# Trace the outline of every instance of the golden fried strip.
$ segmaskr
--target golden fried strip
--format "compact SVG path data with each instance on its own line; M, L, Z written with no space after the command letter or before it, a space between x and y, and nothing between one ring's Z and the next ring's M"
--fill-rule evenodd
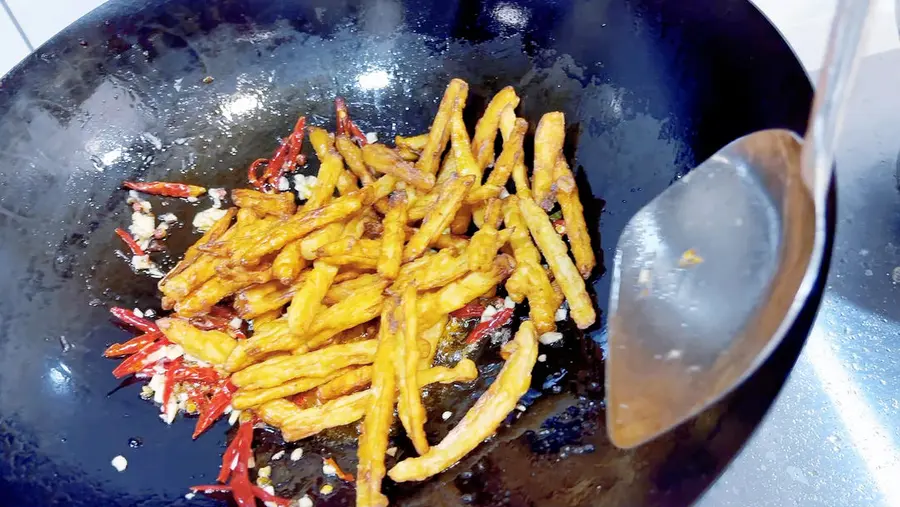
M363 389L370 385L374 369L372 365L361 366L349 368L340 375L315 389L313 393L316 400L323 403L333 399L353 393Z
M329 289L324 298L324 303L331 305L335 304L351 296L359 291L377 287L375 290L382 290L388 286L390 282L377 274L372 273L368 273L339 283L334 283Z
M380 314L385 299L380 286L376 285L362 290L324 310L317 318L315 326L311 331L312 337L305 343L296 349L294 353L302 353L308 350L313 350L320 346L339 333L371 320Z
M398 148L402 148L418 154L422 152L429 138L429 133L412 136L401 136L399 135L395 136L395 144Z
M463 418L458 425L451 430L443 440L423 456L403 460L391 469L388 475L396 482L419 481L426 479L448 468L461 459L497 430L499 426L529 388L532 370L537 358L537 338L534 327L530 322L525 321L521 325L514 339L516 347L502 368L496 379Z
M294 281L307 266L307 260L301 256L301 240L295 240L284 247L276 256L272 264L272 277L287 285L291 285Z
M515 183L516 192L520 198L531 198L531 192L527 174L527 169L524 163L524 158L517 161L512 170L512 176ZM503 110L500 120L500 130L505 144L509 142L517 121L513 108L508 107Z
M238 208L228 208L223 216L213 224L207 232L197 241L187 249L181 261L170 271L162 278L158 284L160 291L168 283L170 279L182 272L202 255L202 251L199 247L215 242L231 227L231 223L235 216L238 212Z
M321 310L322 302L338 271L337 267L322 261L315 261L313 268L293 297L287 312L290 331L294 335L300 337L310 329L315 316ZM298 343L288 348L297 347Z
M496 255L499 248L508 242L513 232L510 228L499 231L491 225L485 224L485 226L474 234L467 250L468 264L468 268L472 271L485 271L491 268L491 264Z
M187 354L216 365L222 365L236 344L236 340L226 333L214 330L204 331L196 328L187 321L173 318L164 318L156 321L157 325L170 342L181 345Z
M463 236L451 234L439 234L432 244L433 247L440 249L452 248L458 251L464 251L468 246L469 241Z
M300 248L302 257L307 260L316 260L318 249L339 239L346 225L340 222L335 222L324 227L310 234L301 240L301 246Z
M584 280L569 257L566 245L554 229L546 213L536 204L532 201L527 199L520 199L518 203L521 212L535 242L544 256L569 303L572 318L580 329L585 329L595 322L596 314L590 297L587 293Z
M527 225L522 215L518 205L520 199L517 195L512 195L504 200L502 208L506 227L513 230L510 240L511 245L517 262L530 261L536 264L540 265L541 261L541 254L533 242L529 233Z
M358 456L359 457L356 507L388 506L388 500L381 492L381 483L386 471L385 458L396 396L396 385L394 361L394 355L399 339L397 335L400 327L397 317L398 300L390 297L385 304L381 314L380 333L373 369L371 392L363 421L359 439Z
M332 198L339 179L344 170L343 159L334 147L333 136L323 129L311 126L308 130L310 140L321 163L314 188L312 189L310 197L304 205L304 210L311 210L320 207L329 202Z
M561 302L557 301L548 277L542 267L530 261L523 261L517 265L517 270L523 270L527 283L525 291L529 301L530 317L539 335L556 330L555 314Z
M528 275L527 269L522 269L518 260L516 268L506 281L505 286L508 295L515 303L520 304L525 300L529 287L530 279Z
M253 319L263 314L280 309L285 305L289 303L298 285L302 284L308 270L300 274L293 285L287 286L276 280L252 286L237 293L234 299L233 305L239 316L244 319Z
M370 186L334 200L325 206L300 213L287 220L278 223L262 232L255 242L249 244L235 255L244 265L251 265L267 254L278 251L288 243L304 236L331 223L339 221L348 217L370 203L373 193L372 187Z
M282 218L286 218L294 214L297 208L294 196L291 192L285 192L269 194L249 189L234 189L231 193L232 200L237 207L249 209L260 215L270 215Z
M377 257L380 253L382 246L381 240L364 239L360 239L350 235L346 235L338 239L319 248L316 253L317 257L325 257L347 255L370 256Z
M373 271L377 269L377 264L378 258L360 254L347 254L345 255L341 255L320 257L321 260L330 264L343 267L348 266L360 271L365 271L369 270Z
M252 284L253 283L238 279L228 279L218 276L213 276L193 292L183 299L175 303L174 308L175 312L184 317L195 317L206 313L217 303L228 296Z
M234 409L242 410L260 405L269 401L284 398L313 389L326 384L352 370L352 366L331 373L330 375L322 377L309 377L292 380L275 387L255 390L240 389L234 394L231 404Z
M450 139L451 145L450 152L455 161L457 173L461 176L475 175L475 187L480 186L483 175L483 168L476 161L472 152L472 147L468 133L462 117L462 111L465 105L465 99L457 101L452 112L450 122Z
M453 249L444 249L428 257L422 262L415 265L411 263L405 264L395 285L401 287L411 282L416 284L422 292L428 290L443 286L465 275L469 270L469 266L467 250L462 252L457 252Z
M459 177L453 176L447 183L440 196L438 201L425 218L420 228L409 240L404 251L404 263L419 258L432 243L444 232L459 209L467 192L474 183L474 176Z
M551 112L543 115L537 126L534 143L535 149L532 186L533 198L535 202L545 210L551 209L554 202L551 190L554 179L554 168L558 159L562 153L565 131L565 119L562 112Z
M270 359L248 367L233 374L231 380L236 386L247 389L259 389L277 386L295 378L308 377L319 377L326 376L339 369L354 365L369 364L373 361L377 345L377 340L366 340L352 343L335 345L301 355L292 355L285 358Z
M356 176L352 173L345 169L340 172L336 186L339 195L344 196L356 191L360 189L358 183Z
M326 429L356 422L365 414L372 390L371 389L328 401L324 404L301 410L297 405L286 400L273 400L253 409L265 422L282 430L285 441L293 441L308 437ZM419 372L420 387L436 383L468 382L477 378L478 369L470 359L462 359L454 368L438 367L430 368Z
M584 279L588 279L596 263L595 256L584 215L583 207L579 197L578 190L574 177L564 158L560 156L555 169L557 176L556 184L558 191L557 197L561 208L572 253L579 271Z
M449 319L449 315L444 315L432 326L421 332L420 337L420 341L425 341L429 347L429 351L427 355L421 355L419 363L419 369L424 370L431 367L440 341L444 334Z
M278 319L282 316L282 309L278 308L264 313L254 317L252 321L254 329L259 329L260 326L263 326L274 321Z
M504 142L503 149L485 183L482 187L474 190L467 196L467 203L472 204L489 199L493 197L498 197L505 186L515 166L522 163L524 158L523 140L529 124L523 119L517 119L509 139Z
M179 273L171 278L163 285L159 286L160 291L166 296L177 301L183 298L206 281L216 275L216 269L229 259L201 253L192 263ZM237 234L240 224L237 224L224 232L217 242L228 245ZM198 251L202 252L202 248L198 247Z
M449 123L453 108L458 101L465 103L468 92L468 84L460 79L452 79L446 89L428 134L428 139L421 152L420 157L416 164L416 168L426 174L436 174L439 167L440 156L443 154L450 136Z
M365 165L361 149L347 136L336 136L335 141L335 145L339 153L350 170L360 181L364 186L372 184L375 180L373 175Z
M484 294L505 280L512 272L515 267L515 261L508 255L498 255L494 260L490 270L481 272L472 272L436 291L423 294L418 300L419 317L422 321L418 324L424 329L431 327L442 317L464 306L476 298Z
M507 86L498 92L490 101L483 115L477 122L472 142L472 150L479 166L483 170L494 160L494 146L497 132L503 111L508 108L512 111L518 106L520 100L511 86Z
M418 348L417 311L417 289L415 285L408 285L404 291L401 298L399 315L401 319L399 332L396 338L396 358L395 367L399 391L398 408L398 414L404 428L419 454L428 452L429 446L423 426L428 418L420 396L417 378L420 356Z
M405 237L405 225L407 221L407 211L409 202L405 191L400 190L391 194L389 201L389 208L384 220L384 230L381 242L381 250L378 257L377 271L383 278L393 279L398 276L402 260Z
M368 144L362 148L363 158L366 164L376 172L395 176L396 178L424 191L430 190L435 185L435 178L434 174L421 171L405 160L394 150L382 144Z

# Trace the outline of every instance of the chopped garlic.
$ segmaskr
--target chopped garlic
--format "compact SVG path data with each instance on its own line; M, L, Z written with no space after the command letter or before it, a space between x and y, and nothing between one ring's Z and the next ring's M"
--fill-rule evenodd
M484 322L488 321L496 314L498 310L494 307L492 305L488 305L483 312L480 318L480 322Z
M555 315L555 319L557 322L566 320L568 316L568 311L565 307L561 307L556 311Z
M118 472L122 472L126 469L128 464L126 458L120 455L118 455L112 459L111 464Z
M298 174L294 176L294 187L299 199L306 200L310 198L312 194L312 190L316 184L317 180L316 176L309 176Z
M504 307L510 309L515 308L515 302L508 296L506 296L504 300Z
M507 188L501 188L501 190L499 196L500 199L505 199L509 197L510 195L510 193L505 189Z
M271 460L277 460L281 458L285 455L285 451L283 450L281 450L272 455Z
M133 311L134 315L135 315L140 318L143 318L144 316L143 312L138 308L134 308Z
M310 498L309 496L305 495L299 499L297 505L299 507L313 507L313 502Z
M238 317L234 317L229 323L229 327L233 329L239 329L244 321L242 319Z
M452 415L452 412L448 411L444 411L446 412L443 412L441 418L445 421L449 419Z
M303 456L303 452L302 448L296 448L291 452L290 457L291 461L298 461Z
M238 420L241 413L241 411L239 410L232 410L229 416L229 417L228 421L229 425L234 425ZM230 409L230 404L229 407Z
M393 457L396 456L398 449L397 447L391 447L386 450L386 454Z
M129 227L129 231L137 242L147 241L152 237L156 227L154 215L137 211L136 211L132 213L132 223Z
M537 361L540 362L546 362L547 358L546 354L541 354L537 357Z
M378 137L376 132L372 131L373 132L369 132L365 133L365 138L366 136L367 143L372 144L377 143Z
M255 468L255 458L251 455L248 460L247 463L248 468Z
M559 341L563 338L562 333L558 332L548 332L543 334L539 338L539 343L546 345L550 345Z
M184 495L184 497L188 500L192 500L195 496L196 495L194 492L190 492Z
M223 188L212 188L208 190L208 194L213 201L213 208L217 208L217 209L222 207L222 202L227 196L227 191Z
M523 405L520 404L515 406L516 410L521 411L519 412L524 412L526 411L526 407Z
M141 256L133 256L131 262L133 268L138 271L143 271L155 278L161 278L165 275L154 262L150 260L149 255L145 255Z
M172 224L178 221L178 220L177 216L173 213L169 212L171 213L166 213L158 216L158 219L164 223L171 224Z
M164 347L165 353L165 357L170 360L174 360L184 355L184 350L182 346L177 344L172 344Z
M197 213L192 221L192 225L201 232L205 233L220 219L226 214L226 210L214 207Z
M328 476L335 476L337 475L337 471L335 467L327 463L324 463L322 469L323 473Z
M321 487L320 492L324 495L328 495L333 492L334 489L332 485L328 484L326 484Z
M150 381L147 386L153 393L153 401L158 404L162 404L163 398L163 393L165 385L165 374L156 374L152 376Z
M159 416L166 424L171 425L176 417L178 410L177 400L170 398L168 403L165 407L164 412Z
M282 192L286 191L290 189L290 183L286 176L281 176L278 180L277 185L277 189Z
M266 466L260 468L257 473L258 477L270 478L271 474L271 466Z

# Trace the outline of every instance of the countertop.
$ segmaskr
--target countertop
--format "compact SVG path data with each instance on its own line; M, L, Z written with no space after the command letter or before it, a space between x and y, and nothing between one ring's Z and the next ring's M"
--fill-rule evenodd
M866 55L862 62L837 155L839 211L835 249L827 290L817 323L784 389L763 423L734 462L698 503L702 506L864 506L900 505L900 285L900 137L895 129L900 115L900 51L893 0L877 0ZM32 49L104 0L0 0L0 74L4 73ZM783 33L813 76L820 65L835 0L754 0L757 5Z

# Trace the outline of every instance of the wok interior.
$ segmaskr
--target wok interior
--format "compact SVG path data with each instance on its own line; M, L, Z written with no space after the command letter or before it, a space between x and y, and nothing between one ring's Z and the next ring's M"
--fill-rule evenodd
M466 118L471 127L490 95L512 84L522 98L519 114L533 126L545 111L564 110L568 125L566 153L576 172L595 246L609 261L616 238L630 216L674 179L733 138L758 129L784 126L802 132L810 97L809 84L793 55L767 21L746 1L668 2L661 0L617 0L562 2L435 2L429 5L396 1L274 3L246 0L209 2L113 1L57 37L4 79L0 93L0 258L6 268L0 278L0 483L10 504L179 505L188 485L206 481L216 472L226 424L190 444L191 424L162 425L135 386L113 393L112 363L99 356L105 346L130 335L109 322L105 308L114 304L158 308L154 280L135 276L117 255L113 229L130 221L121 180L168 180L231 188L245 185L245 167L255 158L267 155L301 113L313 124L333 129L333 97L344 96L358 125L385 140L426 131L448 79L459 76L471 84ZM600 326L583 335L569 332L562 348L541 347L549 359L535 368L532 387L539 394L523 416L451 470L422 485L385 487L397 504L424 505L667 505L696 499L736 453L777 392L807 332L802 319L781 352L738 393L665 438L629 453L614 449L605 437L603 405L603 332ZM273 470L273 481L298 494L322 482L320 453L350 464L356 451L338 431L301 444L308 457ZM429 406L429 436L441 437L497 371L500 359L489 349L480 360L482 375L475 390L441 389L440 401ZM171 211L184 221L193 216L193 204L153 200L155 213ZM610 288L600 268L592 281L599 309L604 309ZM195 238L187 226L166 243L177 255ZM351 489L344 485L322 501L325 505L349 502ZM127 473L115 474L108 461L120 453L130 459ZM260 443L263 457L278 443L273 434ZM132 436L144 441L139 449L127 448ZM445 409L456 414L447 423L440 420Z

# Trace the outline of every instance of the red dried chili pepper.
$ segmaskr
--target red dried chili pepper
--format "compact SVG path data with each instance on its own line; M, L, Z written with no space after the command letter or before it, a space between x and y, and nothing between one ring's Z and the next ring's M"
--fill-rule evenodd
M283 139L280 146L276 150L269 162L265 171L262 177L263 183L267 189L277 188L277 179L276 175L280 174L287 158L287 156L290 150L290 137Z
M486 306L479 302L473 302L449 314L453 317L463 319L467 318L480 317L486 308Z
M340 479L351 483L355 481L355 479L353 475L342 470L339 466L334 459L329 457L324 459L324 463L334 468L336 472L336 474Z
M123 241L128 247L131 251L133 255L138 256L147 255L130 233L125 230L121 228L116 228L115 232Z
M282 144L276 152L268 166L263 178L266 183L272 188L277 188L279 179L286 173L290 173L294 171L298 162L305 134L306 118L302 115L297 121L290 135L283 140Z
M162 337L162 333L157 331L144 334L133 338L123 343L116 343L111 345L104 351L103 355L109 358L118 357L133 354Z
M217 420L224 414L226 408L231 402L232 395L237 389L229 380L216 389L209 402L200 413L192 438L196 439L201 434L205 431Z
M160 331L156 324L152 321L143 317L139 317L131 310L119 307L113 307L109 310L113 315L115 317L124 323L136 328L146 333L156 332Z
M136 353L127 358L114 369L112 373L117 378L121 378L131 374L139 372L149 366L156 361L148 361L148 356L161 349L166 344L160 340L145 347Z
M514 308L504 308L495 313L488 321L480 322L467 337L466 342L468 344L474 343L479 341L490 332L501 327L509 322L512 317Z
M159 182L136 182L126 181L122 183L126 188L153 195L181 198L197 197L207 192L206 188L199 186L179 183Z
M347 135L349 116L345 100L341 97L338 97L334 99L336 118L336 135L340 136Z
M265 181L259 171L261 165L269 163L269 159L261 158L256 160L248 167L248 180L251 186L262 192L265 186Z
M222 493L231 492L232 490L231 486L226 485L222 484L210 484L204 485L192 486L188 488L195 493Z
M248 438L249 431L249 438L252 439L252 424L242 421L235 436L227 447L223 455L221 468L216 480L219 482L227 482L232 472L232 466L239 457L243 442Z
M360 146L364 146L368 144L367 138L356 125L352 120L349 120L348 127L351 139L355 140Z

